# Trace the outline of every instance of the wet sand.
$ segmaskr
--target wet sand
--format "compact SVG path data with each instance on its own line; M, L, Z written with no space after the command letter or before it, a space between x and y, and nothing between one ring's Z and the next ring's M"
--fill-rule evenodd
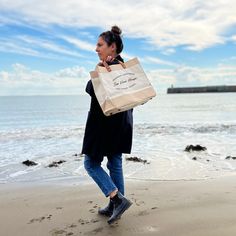
M182 181L126 181L126 196L134 203L123 215L120 220L112 225L108 225L106 217L99 216L97 213L98 208L106 205L108 201L103 195L95 184L67 186L53 185L25 185L8 184L0 185L0 235L9 236L45 236L50 235L54 236L59 235L66 236L73 235L128 235L137 235L186 236L223 236L231 236L236 234L236 175L207 180Z

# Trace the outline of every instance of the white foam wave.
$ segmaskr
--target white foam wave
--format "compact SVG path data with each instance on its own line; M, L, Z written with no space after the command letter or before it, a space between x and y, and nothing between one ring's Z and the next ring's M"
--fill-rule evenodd
M78 126L72 126L68 127L54 127L48 128L50 127L44 128L28 128L5 131L0 132L0 142L13 141L22 140L33 139L37 139L44 140L42 139L62 138L68 138L77 136L78 137L82 136L84 132L84 126L76 127Z
M138 124L134 126L136 130L138 133L153 134L169 134L188 133L221 133L232 134L236 134L236 123L222 123L224 124L218 123L213 124L211 123L195 123L187 124L189 123L184 124L182 123L173 125L173 123L167 124L169 123L163 124L152 124L145 123L141 124Z

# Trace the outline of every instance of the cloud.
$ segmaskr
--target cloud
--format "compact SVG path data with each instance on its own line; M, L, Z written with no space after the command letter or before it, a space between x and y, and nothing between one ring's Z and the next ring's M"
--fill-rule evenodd
M234 35L230 38L232 38L232 40L236 42L236 35Z
M54 73L47 73L29 68L21 64L17 63L12 65L12 71L0 71L0 86L1 88L0 95L45 95L68 94L85 94L85 87L89 78L89 74L85 68L77 66L60 70Z
M78 58L85 58L85 56L72 49L66 48L63 46L58 44L54 41L52 41L44 39L39 39L31 36L25 35L14 35L12 38L12 36L7 39L0 37L0 51L6 52L9 53L14 53L32 56L35 57L47 58L52 59L71 59L71 57ZM58 54L65 56L63 57L58 58Z
M135 56L122 51L121 56L127 60L129 60L135 57Z
M230 81L231 85L236 83L236 67L234 66L230 66L222 65L215 68L202 68L186 66L178 67L180 68L175 69L176 76L179 82L182 81L182 85L184 83L198 82L201 84L205 85L210 84L214 84L216 83L221 85L226 83L227 85Z
M19 40L20 40L26 43L32 45L30 46L35 46L38 48L46 49L49 51L50 51L67 55L77 57L83 57L82 55L77 52L67 49L66 48L56 44L57 43L52 42L48 40L42 39L38 39L25 35L20 35L15 38Z
M162 65L173 66L171 67L176 66L178 65L176 63L164 60L161 59L156 57L147 56L142 60L144 61L148 63L148 62L156 64Z
M5 71L1 71L0 73L0 77L1 81L5 81L4 82L8 81L9 75L9 73Z
M75 66L71 68L67 68L60 70L57 72L55 74L57 78L61 77L62 78L82 78L80 77L84 78L87 77L87 72L84 67L76 66Z
M29 68L21 64L17 63L12 66L12 71L0 71L0 95L48 95L71 94L85 94L85 87L89 79L89 73L84 67L76 66L70 67L51 73L47 73ZM143 68L154 87L159 92L166 92L166 89L172 85L178 87L216 85L236 85L236 67L222 64L214 68L203 68L181 65L174 68L149 70Z
M166 88L171 86L172 84L176 87L200 86L219 85L236 85L236 67L227 65L220 65L215 68L204 68L194 67L182 65L172 69L165 69L147 70L146 73L151 82L155 88L160 91L166 91Z
M232 56L230 57L221 59L221 63L218 64L219 67L220 65L221 67L222 63L227 63L229 66L232 62L233 64L236 60L236 56Z
M125 37L142 38L152 45L159 49L165 48L168 53L168 48L173 48L178 46L182 46L189 50L199 51L212 46L225 43L232 35L226 35L229 29L236 25L236 1L232 0L215 0L214 2L202 0L187 0L157 1L149 0L143 1L131 0L127 1L121 0L112 5L109 0L86 1L68 0L65 5L64 1L49 0L40 0L25 1L21 0L9 1L4 0L0 2L0 8L3 13L7 13L2 24L6 24L17 20L28 24L41 26L50 25L54 25L74 27L82 29L88 27L97 27L103 30L109 29L111 25L118 24L123 30ZM80 47L89 48L89 45L84 45L79 42Z
M168 48L161 51L161 53L165 55L170 55L174 53L175 53L175 49L171 48Z
M96 47L95 45L90 43L86 41L81 40L77 38L75 38L68 36L58 36L61 38L70 43L74 45L80 49L85 50L90 52L94 52L95 54L95 47Z
M20 54L33 56L40 57L42 56L41 53L36 50L30 48L25 46L15 44L13 41L8 40L4 40L0 39L0 51L10 53L16 53Z

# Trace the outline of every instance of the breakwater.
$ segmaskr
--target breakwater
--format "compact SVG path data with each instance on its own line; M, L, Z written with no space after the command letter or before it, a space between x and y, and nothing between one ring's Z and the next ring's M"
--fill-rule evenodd
M236 92L236 85L228 86L224 85L222 86L211 86L193 87L175 87L177 88L172 87L167 89L167 93L203 93L220 92Z

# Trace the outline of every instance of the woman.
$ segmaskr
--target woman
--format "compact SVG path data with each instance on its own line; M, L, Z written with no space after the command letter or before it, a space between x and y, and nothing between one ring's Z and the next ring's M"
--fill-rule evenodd
M99 209L98 213L102 215L109 216L108 223L110 224L119 219L124 212L126 210L131 206L132 202L124 197L124 182L122 166L122 153L131 153L133 126L133 109L115 114L111 116L106 116L104 115L95 95L91 80L89 80L86 87L86 92L91 96L90 111L89 109L86 125L81 154L85 154L84 162L84 166L86 170L100 188L106 197L110 197L109 204L105 208ZM96 51L101 61L103 61L97 65L105 66L109 69L108 65L119 64L118 60L124 62L120 55L123 48L123 45L121 37L121 31L118 26L113 26L111 30L100 34L97 42ZM107 173L100 165L105 155L107 158L107 167L109 171L109 176Z

